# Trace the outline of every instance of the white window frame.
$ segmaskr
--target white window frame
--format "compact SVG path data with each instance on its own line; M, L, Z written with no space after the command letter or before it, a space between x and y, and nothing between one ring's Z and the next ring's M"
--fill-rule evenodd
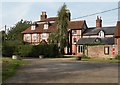
M78 45L78 53L83 53L84 52L84 48L83 45Z
M45 23L44 25L44 29L48 29L48 23Z
M46 40L47 38L47 33L42 33L41 38L43 39L41 40Z
M31 30L35 30L36 26L35 28L35 25L32 25L31 28Z
M106 37L105 36L104 30L103 32L102 29L99 33L99 37L102 38Z
M72 30L72 34L75 35L77 35L77 30Z
M30 41L31 37L31 35L30 34L26 34L25 37L25 41Z
M33 36L32 39L33 37L33 41L37 41L38 39L38 34L36 33L31 35Z

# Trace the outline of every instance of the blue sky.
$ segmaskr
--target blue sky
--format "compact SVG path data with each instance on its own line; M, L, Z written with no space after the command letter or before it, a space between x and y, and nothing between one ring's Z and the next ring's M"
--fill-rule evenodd
M2 19L0 16L0 20L2 20L2 22L1 26L0 24L1 29L0 30L3 29L4 24L5 26L6 24L8 28L9 27L13 26L19 21L22 19L24 20L37 21L39 20L39 17L42 11L46 11L48 17L52 17L57 16L57 13L60 8L63 4L64 2L32 2L16 2L18 1L11 2L13 1L9 2L7 0L3 2L2 3L2 11L0 11L2 15ZM71 14L71 19L73 20L77 20L73 18L75 18L90 14L99 12L115 8L119 7L118 6L118 2L96 2L92 1L94 2L65 2L66 4L68 9L70 10ZM76 19L79 20L86 20L88 27L94 27L95 25L95 21L97 16L101 16L103 21L103 26L115 26L118 19L118 10L113 10L115 11L108 12L101 14L96 15L82 18Z

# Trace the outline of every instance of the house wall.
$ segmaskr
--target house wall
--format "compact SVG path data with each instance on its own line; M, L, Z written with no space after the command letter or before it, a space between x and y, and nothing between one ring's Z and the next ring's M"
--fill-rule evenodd
M28 41L27 38L26 38L28 34L24 34L23 36L23 40L26 42L33 43L40 43L43 39L42 38L42 34L35 33L33 34L29 34L30 36L28 37L30 37ZM46 37L45 41L48 42L49 33L46 33ZM36 34L36 36L38 37L34 38Z
M111 45L100 45L96 46L87 46L85 50L84 49L84 54L91 58L95 58L104 59L111 58L115 58L116 55L118 55L118 48L120 48L118 45L113 45L115 46ZM105 48L109 48L108 52L110 53L106 54L105 53ZM114 51L116 52L113 52Z
M115 38L115 43L116 45L120 45L120 38Z
M76 34L73 34L74 29L73 31L72 29L72 54L77 54L77 48L76 43L80 38L81 38L82 32L81 30L76 30ZM74 43L74 38L76 38L76 42L75 42Z

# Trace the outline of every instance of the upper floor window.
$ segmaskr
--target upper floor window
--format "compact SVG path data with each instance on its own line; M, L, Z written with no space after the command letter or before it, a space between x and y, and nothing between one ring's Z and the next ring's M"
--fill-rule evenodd
M76 43L76 38L73 38L73 41L75 45Z
M32 25L31 28L31 30L35 30L35 25Z
M44 29L48 29L48 23L45 23L44 25Z
M104 31L101 30L99 33L99 37L102 38L104 38L105 35Z
M77 32L78 31L74 30L73 29L72 34L77 34Z
M42 39L46 40L44 39L47 39L47 34L46 33L42 33L42 37L41 35Z

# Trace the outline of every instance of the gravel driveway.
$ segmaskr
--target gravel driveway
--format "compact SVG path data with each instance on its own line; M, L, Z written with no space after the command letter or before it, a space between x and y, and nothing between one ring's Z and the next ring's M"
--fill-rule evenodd
M16 75L10 78L5 82L7 83L118 83L118 63L103 63L79 61L75 61L66 59L62 60L56 59L25 59L25 61L30 61L31 63L31 64L24 66L23 66L17 71Z

